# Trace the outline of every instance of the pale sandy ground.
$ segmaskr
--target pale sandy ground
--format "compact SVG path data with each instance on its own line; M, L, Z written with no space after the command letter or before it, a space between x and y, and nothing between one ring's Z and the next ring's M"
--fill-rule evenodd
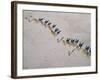
M43 68L61 67L75 67L86 66L90 66L91 61L90 57L87 57L85 53L82 52L82 50L75 50L75 52L70 56L68 56L68 51L73 49L73 46L69 46L69 45L64 46L62 42L59 43L58 44L56 39L62 36L62 35L67 38L68 37L73 38L77 38L84 42L86 46L87 45L90 45L90 14L74 13L63 13L49 12L31 11L24 11L24 15L23 18L33 15L32 16L36 18L43 17L45 17L54 23L58 25L58 26L62 31L62 32L59 36L55 37L51 34L50 30L44 26L40 23L34 21L30 23L26 20L24 19L23 36L23 52L24 50L23 57L23 68L26 69Z

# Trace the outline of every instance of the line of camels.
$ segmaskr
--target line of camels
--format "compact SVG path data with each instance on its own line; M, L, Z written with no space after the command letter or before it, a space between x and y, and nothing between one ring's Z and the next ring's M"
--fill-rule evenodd
M57 41L58 43L63 42L65 46L68 45L75 46L74 49L73 49L70 51L68 51L68 55L71 56L72 53L73 55L73 53L76 49L80 50L80 49L84 51L85 52L87 56L91 56L91 47L86 45L84 48L83 45L86 44L78 39L66 38L63 36L59 39L57 39ZM44 17L40 18L35 18L32 16L28 16L30 17L25 17L26 20L28 20L28 22L33 22L31 21L39 22L47 28L48 26L48 28L53 35L55 36L59 35L62 31L60 30L56 24L54 24L49 20Z

